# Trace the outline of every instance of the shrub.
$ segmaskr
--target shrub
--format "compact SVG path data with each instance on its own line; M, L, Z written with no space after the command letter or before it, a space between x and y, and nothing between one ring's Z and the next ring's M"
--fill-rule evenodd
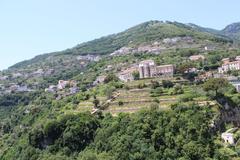
M151 83L151 87L152 89L156 89L156 88L160 87L160 85L158 81L153 81L152 79Z
M145 86L147 85L143 82L141 83L139 83L137 87L140 89L147 87Z
M179 98L180 102L186 102L194 100L192 99L195 98L195 95L193 94L185 94L183 95Z
M177 84L177 86L176 84L170 94L173 95L183 94L184 92L184 91L181 85L179 84Z
M120 106L121 106L125 103L123 101L119 101L118 104Z
M108 83L114 81L115 82L119 81L118 77L115 75L111 73L112 74L108 74L104 80L104 83Z
M174 85L171 81L167 80L163 80L162 82L163 88L172 88Z
M164 90L160 87L159 87L155 89L152 89L150 93L151 93L151 97L157 97L162 95L163 91Z

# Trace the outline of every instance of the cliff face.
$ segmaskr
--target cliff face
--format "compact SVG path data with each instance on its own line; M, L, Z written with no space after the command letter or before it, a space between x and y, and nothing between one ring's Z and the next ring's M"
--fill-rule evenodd
M240 108L231 101L230 98L226 97L221 97L217 99L217 101L219 104L219 110L220 112L219 117L214 120L214 124L217 129L221 131L223 130L224 123L225 124L232 124L236 127L240 127Z

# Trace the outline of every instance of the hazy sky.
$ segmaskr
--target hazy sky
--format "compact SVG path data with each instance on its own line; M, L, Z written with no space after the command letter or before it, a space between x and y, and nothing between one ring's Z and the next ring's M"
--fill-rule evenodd
M190 22L207 27L221 29L233 22L240 22L240 0L0 0L0 69L4 69L20 61L34 57L36 55L61 50L72 47L79 43L113 33L121 31L140 23L151 20L164 20L177 21L186 23Z

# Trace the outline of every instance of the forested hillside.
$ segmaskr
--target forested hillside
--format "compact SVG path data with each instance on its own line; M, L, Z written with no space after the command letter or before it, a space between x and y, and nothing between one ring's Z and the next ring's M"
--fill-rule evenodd
M234 44L235 40L219 33L215 30L200 28L199 26L174 22L151 21L136 26L122 32L84 43L63 51L40 55L32 59L19 63L0 73L0 160L7 160L153 160L161 159L166 160L170 159L191 160L220 160L239 159L240 155L240 118L240 97L238 85L240 77L240 72L238 68L224 67L230 64L239 64L240 50ZM232 139L226 139L225 134L230 135Z

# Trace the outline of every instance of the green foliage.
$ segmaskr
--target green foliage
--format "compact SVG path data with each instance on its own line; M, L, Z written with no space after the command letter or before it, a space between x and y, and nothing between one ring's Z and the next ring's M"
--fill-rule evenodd
M93 103L95 108L99 108L100 106L99 107L100 102L96 97L95 95L94 98Z
M151 83L151 87L152 89L156 89L156 88L160 87L160 83L157 81L152 80Z
M54 146L54 150L56 151L62 147L66 147L66 149L69 149L69 152L81 151L82 150L93 140L95 133L96 129L99 127L99 123L97 119L89 114L87 113L83 113L85 114L71 115L67 115L62 117L58 120L51 121L46 124L45 125L44 130L38 127L38 128L32 130L29 134L29 144L34 147L36 148L45 149L48 145L49 147Z
M142 83L139 83L137 87L140 89L147 87L147 86L144 82L140 82Z
M119 81L118 77L114 74L110 73L112 74L108 74L104 80L104 83L115 82Z
M159 112L155 110L142 112L131 116L122 114L115 118L107 117L103 120L103 128L99 129L95 138L94 144L92 145L92 149L97 151L110 153L115 159L155 159L176 159L180 158L191 159L199 159L214 158L214 146L208 146L213 144L213 140L208 123L212 116L211 111L197 106L192 106L192 108L181 108L184 106L176 106L174 111L164 112Z
M138 71L134 71L136 72L133 72L133 75L132 73L134 80L139 80L140 79L140 75Z
M176 84L173 89L174 90L171 90L170 94L173 95L183 94L184 92L184 91L181 85L180 84Z
M220 90L226 88L228 85L228 81L226 79L220 78L212 78L208 80L203 84L203 89L208 92L210 91L214 91L216 95L218 94Z
M164 88L171 88L175 85L169 80L162 80L163 89Z
M160 87L156 87L158 88L152 89L150 93L151 93L151 97L158 97L162 95L163 93L163 89Z

